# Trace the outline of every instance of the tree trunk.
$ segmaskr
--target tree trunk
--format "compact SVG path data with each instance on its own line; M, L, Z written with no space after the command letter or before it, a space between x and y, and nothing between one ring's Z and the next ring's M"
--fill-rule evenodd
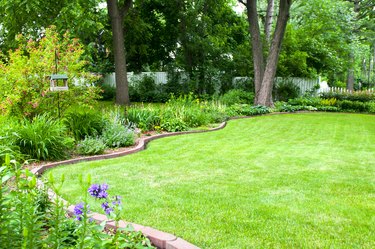
M252 47L254 68L255 94L254 104L256 105L273 106L272 97L272 91L273 83L276 72L278 60L282 42L289 17L289 11L293 0L280 0L278 16L276 26L273 37L269 54L268 54L266 66L264 70L263 51L260 35L257 10L257 0L252 1L248 0L246 3L242 0L238 0L242 3L246 4L247 10L248 20L250 28L249 28L252 41Z
M128 11L133 1L125 0L123 6L119 6L117 0L107 0L107 5L109 17L110 17L113 36L113 45L115 65L116 94L116 104L123 105L128 105L130 104L128 84L127 73L126 56L124 40L124 29L123 25L124 17Z
M264 68L263 47L261 39L258 16L257 11L257 1L255 0L253 1L248 1L246 2L248 22L249 22L249 31L251 36L252 52L253 56L254 74L254 85L255 93L254 104L258 103L258 97L262 82L263 78Z
M266 10L265 28L265 36L268 44L270 43L271 33L273 21L274 7L274 0L268 0L267 11Z
M352 50L350 53L349 63L350 63L348 71L346 87L348 90L353 91L354 89L354 53Z

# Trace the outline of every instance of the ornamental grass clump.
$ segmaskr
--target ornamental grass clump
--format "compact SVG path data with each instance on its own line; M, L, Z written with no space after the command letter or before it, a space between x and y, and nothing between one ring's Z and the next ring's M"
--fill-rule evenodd
M41 115L33 118L32 121L25 119L15 128L15 132L13 134L15 137L15 141L14 145L19 147L22 154L28 155L31 159L44 160L54 160L65 159L68 155L69 151L73 148L73 140L66 135L66 128L61 122L45 115Z

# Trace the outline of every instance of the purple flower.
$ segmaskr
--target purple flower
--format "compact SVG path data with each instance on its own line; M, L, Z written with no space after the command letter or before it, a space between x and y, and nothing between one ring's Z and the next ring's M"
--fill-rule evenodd
M92 184L88 190L88 191L90 194L92 196L99 199L103 199L107 198L108 194L106 191L108 189L108 185L106 184L99 185L97 184Z
M120 206L121 204L121 196L114 196L112 203L112 204L116 206Z
M82 216L84 212L85 205L84 203L81 203L77 204L74 208L74 214L76 217L76 219L80 221L82 218Z
M114 209L110 207L108 203L109 202L103 202L101 206L107 215L111 215L110 214L113 210Z

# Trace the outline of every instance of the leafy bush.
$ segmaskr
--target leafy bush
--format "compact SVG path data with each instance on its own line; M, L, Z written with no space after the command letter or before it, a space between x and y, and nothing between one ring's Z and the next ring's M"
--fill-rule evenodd
M266 114L271 112L271 109L267 107L258 105L259 106L252 106L245 104L235 104L237 105L233 105L229 108L228 108L227 112L229 115L230 116L252 116L257 115Z
M289 99L293 99L298 97L300 93L300 88L293 83L292 81L286 80L285 81L278 83L274 85L273 94L274 98L278 101L288 101Z
M345 100L353 101L366 102L374 101L375 99L375 94L374 92L360 91L357 91L353 92L324 92L320 94L320 97L324 99L330 99L334 98L340 101Z
M275 104L276 111L281 112L288 112L305 111L315 111L319 109L316 107L310 106L294 105L290 105L284 102L279 102Z
M33 159L44 160L55 160L67 158L68 152L73 148L73 140L69 137L66 136L66 127L60 122L45 115L41 115L33 118L33 121L25 120L15 129L15 145L19 147L21 152L22 153L29 156Z
M375 102L369 102L368 104L369 108L369 112L371 113L375 113Z
M1 137L0 135L0 165L4 163L3 157L4 158L7 154L11 155L12 158L10 159L15 160L21 160L21 161L26 157L20 152L20 148L17 146L16 146L9 142L9 137Z
M134 136L134 132L130 129L121 124L111 124L106 127L104 131L103 130L102 138L107 146L110 147L117 147L130 146L134 144L135 140Z
M103 131L102 138L108 147L114 147L129 146L134 144L135 140L134 135L134 131L130 127L125 125L126 121L122 114L120 112L120 108L116 108L115 110L106 113L106 122L105 127Z
M72 135L75 139L77 141L84 139L87 136L96 136L101 135L105 124L103 119L101 113L94 111L85 111L75 110L66 114L64 119L64 123L68 129L68 130Z
M149 102L166 102L168 99L168 94L164 90L162 85L160 85L156 84L154 78L151 76L146 75L139 80L138 80L132 84L129 88L129 92L130 98L132 101Z
M114 100L116 95L116 91L115 87L112 86L108 84L102 83L101 83L98 85L101 89L101 94L100 92L101 100Z
M91 137L86 137L84 140L80 141L78 145L77 146L77 152L82 155L94 155L103 154L104 150L106 149L106 145L102 138L96 137L97 138Z
M295 106L315 106L315 107L320 105L321 104L321 100L320 98L310 97L300 97L296 98L290 99L288 101L288 104Z
M186 131L188 128L187 124L181 119L177 118L170 118L168 119L162 120L160 127L164 130L169 132L173 132Z
M219 98L219 101L224 104L228 106L230 106L236 104L252 104L254 100L254 94L250 92L247 92L243 90L237 89L232 89Z
M331 98L327 99L322 99L320 103L322 106L336 106L337 102L338 101L334 98Z
M213 123L221 122L227 119L227 115L225 111L225 106L214 102L202 101L191 94L185 95L176 98L173 94L170 99L165 105L161 106L149 105L145 107L132 107L127 110L126 119L128 124L134 124L143 131L153 130L180 131Z
M43 37L37 41L29 40L20 34L17 38L18 42L18 49L9 52L7 63L0 59L0 113L10 114L14 116L31 118L42 113L56 114L57 104L58 100L62 111L66 110L68 106L79 103L82 106L91 106L99 96L100 88L95 87L90 84L99 78L88 72L83 71L87 63L82 59L84 51L83 46L79 43L78 39L71 39L71 35L67 33L61 38L54 26L46 29ZM68 75L69 91L55 93L50 91L50 81L48 76L55 72L55 52L59 53L59 62L58 73L64 73ZM78 79L73 83L73 78Z
M318 106L317 109L318 111L331 112L339 112L342 110L338 107L334 106Z
M191 92L191 94L179 96L177 99L173 94L170 99L166 104L165 108L161 109L161 116L164 120L173 119L178 119L183 121L187 126L192 128L201 126L206 125L210 123L219 122L225 119L225 113L223 109L220 111L218 106L211 103L207 101L202 101L194 96Z
M18 122L12 118L0 116L0 164L1 166L4 162L4 156L7 154L11 155L11 159L13 160L22 161L25 159L25 155L22 155L22 154L19 147L15 145L15 138L14 134L15 130L14 128L18 126Z
M344 100L342 101L338 101L337 104L343 111L354 112L369 112L371 106L366 103L358 101L354 101Z
M127 110L126 116L127 122L131 124L131 123L136 124L136 126L140 129L144 131L153 130L155 126L160 126L160 122L159 109L157 108L145 107L147 108L137 107L132 107Z

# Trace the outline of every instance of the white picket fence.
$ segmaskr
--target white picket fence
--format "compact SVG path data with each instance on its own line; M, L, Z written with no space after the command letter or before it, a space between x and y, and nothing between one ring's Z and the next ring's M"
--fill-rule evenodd
M163 84L167 83L168 79L168 76L166 72L144 72L136 74L133 72L128 72L127 74L128 80L130 85L134 84L145 76L149 76L154 78L156 84ZM115 87L115 73L113 73L105 75L103 79L105 84Z
M275 80L275 84L278 84L285 81L291 81L292 83L300 88L300 94L302 95L307 91L311 90L312 89L317 85L319 85L319 79L300 78L294 77L284 78L280 77L276 77ZM247 77L234 77L232 81L232 84L235 86L239 84L241 84L241 82L251 80L251 78Z
M142 79L146 75L154 78L156 84L166 84L168 80L168 72L144 72L140 73L128 72L127 77L128 75L128 80L130 85L134 84L138 81ZM279 77L275 79L276 84L277 84L285 80L289 80L293 82L297 86L300 88L300 93L303 94L307 91L312 89L315 85L319 84L319 79L298 78L294 77L287 78L287 79ZM104 76L104 83L111 86L115 87L115 73L111 73ZM233 87L234 86L238 85L245 81L252 80L248 77L234 77L232 80Z
M327 88L322 88L317 91L320 93L330 92L345 93L368 93L370 94L375 93L375 88L368 89L364 90L359 90L355 91L344 88L338 87L325 87Z

